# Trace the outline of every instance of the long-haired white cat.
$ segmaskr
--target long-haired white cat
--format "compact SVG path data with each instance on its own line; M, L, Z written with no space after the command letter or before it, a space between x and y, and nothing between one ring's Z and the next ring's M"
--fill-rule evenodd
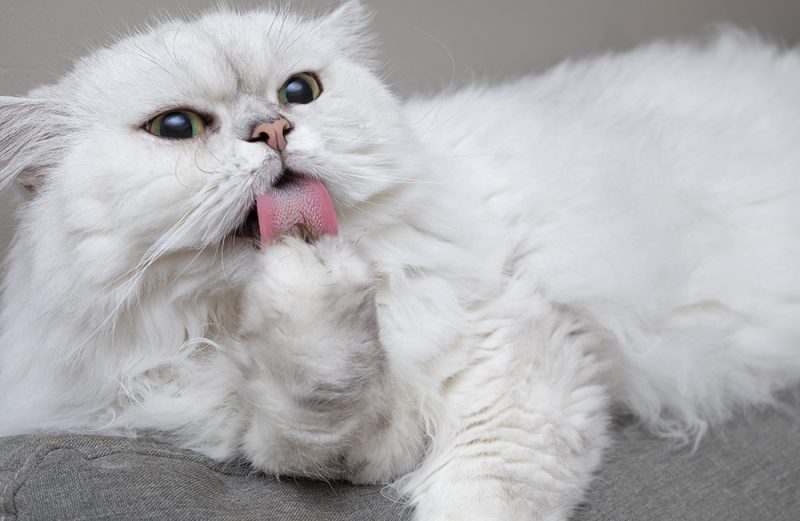
M162 24L85 58L57 84L37 89L25 98L0 97L0 181L25 193L4 280L0 328L0 435L52 431L155 435L219 459L244 457L263 472L395 484L415 505L417 519L565 520L578 502L609 440L607 427L610 405L624 405L659 435L690 441L743 406L773 403L775 391L800 381L800 55L729 31L705 46L656 44L629 53L559 66L543 76L401 103L376 76L362 5L350 0L326 16L301 18L289 12L213 13L193 21Z

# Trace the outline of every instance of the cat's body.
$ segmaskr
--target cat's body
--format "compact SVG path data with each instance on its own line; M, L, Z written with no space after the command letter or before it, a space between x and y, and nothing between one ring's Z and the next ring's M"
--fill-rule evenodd
M360 44L363 13L352 1L330 17L307 23L269 13L244 18L220 13L193 25L167 25L87 60L60 85L33 93L44 102L4 99L0 106L0 167L3 179L17 177L33 193L22 209L5 281L0 336L0 434L62 429L130 434L154 432L219 459L244 456L266 472L344 478L359 482L397 482L413 501L420 519L565 519L585 488L607 442L606 423L611 403L626 405L656 432L688 439L742 406L771 403L774 391L800 381L800 132L800 56L730 32L706 46L655 45L627 54L559 67L545 76L399 104L369 71ZM336 207L340 235L306 242L288 237L260 249L228 234L283 167L323 179ZM160 111L189 105L214 116L207 135L184 142L167 142L146 134L140 124ZM280 112L294 125L281 160L262 143L248 141L241 128ZM287 75L313 70L324 85L319 99L306 105L281 106L273 97Z

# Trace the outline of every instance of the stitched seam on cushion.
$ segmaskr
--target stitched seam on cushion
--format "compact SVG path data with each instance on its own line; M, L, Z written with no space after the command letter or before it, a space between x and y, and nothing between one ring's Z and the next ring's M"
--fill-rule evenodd
M132 455L149 456L158 458L190 462L198 464L214 472L228 476L243 476L249 474L244 472L232 472L223 470L217 467L218 463L208 464L198 459L182 457L172 456L168 454L155 454L146 452L134 451L114 451L104 454L93 456L88 456L79 449L72 447L61 447L53 450L74 450L80 453L87 461L91 461L102 458L118 455Z
M186 461L196 463L214 472L228 476L238 476L247 475L247 473L233 473L214 467L222 464L216 463L210 465L201 458L183 457L166 453L159 454L146 451L126 450L108 450L98 455L88 455L83 448L70 446L54 445L47 446L50 442L46 441L39 444L32 454L30 454L10 482L4 486L0 500L25 469L29 475L37 470L40 465L51 453L62 450L67 450L78 452L84 460L90 461L116 455L137 455L181 461ZM18 514L16 507L16 495L25 483L27 477L18 483L10 498L11 514L16 518ZM4 512L0 521L11 521ZM28 468L35 456L36 462ZM152 452L161 452L157 450Z
M59 449L70 449L78 452L88 461L120 454L129 455L137 455L181 461L192 462L202 466L212 471L229 476L246 475L254 474L252 470L247 472L243 471L238 472L232 471L225 471L225 467L229 466L234 462L222 462L214 461L192 452L176 454L174 450L157 448L152 450L107 450L103 450L101 454L89 455L83 447L59 447Z
M5 497L11 486L19 479L20 475L23 471L27 470L33 459L39 452L40 444L26 459L9 482L3 487L3 491L0 494L0 498L5 504ZM19 485L9 499L9 507L13 512L8 512L16 517L16 505L15 501L16 495L19 489ZM4 513L0 521L7 521L7 513ZM33 468L38 467L38 464Z

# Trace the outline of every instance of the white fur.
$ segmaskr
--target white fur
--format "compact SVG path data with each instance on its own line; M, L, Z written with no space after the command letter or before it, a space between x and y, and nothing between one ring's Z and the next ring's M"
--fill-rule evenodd
M351 0L329 15L304 19L288 12L213 13L191 22L168 22L84 58L59 84L38 89L25 99L0 98L0 184L17 180L31 192L22 207L4 281L0 328L0 435L63 430L126 434L152 433L222 460L244 455L265 471L395 484L415 505L418 519L566 519L583 493L607 443L606 423L610 404L626 405L655 432L686 441L745 406L773 403L775 391L800 381L800 102L800 55L729 30L705 45L661 44L572 64L500 86L476 87L401 104L376 78L370 46L364 44L367 13ZM309 244L289 237L262 251L226 236L282 167L278 155L260 143L246 142L248 125L279 112L293 121L285 164L326 182L337 210L341 235ZM213 115L213 128L197 139L179 142L157 139L140 128L157 113L181 106ZM318 73L325 90L309 105L279 106L276 91L292 72Z

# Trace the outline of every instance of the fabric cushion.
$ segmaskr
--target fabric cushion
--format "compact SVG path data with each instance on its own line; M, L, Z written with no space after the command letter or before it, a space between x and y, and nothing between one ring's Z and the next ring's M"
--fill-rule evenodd
M314 520L382 521L411 519L412 513L385 487L363 487L286 478L279 480L253 472L246 465L220 464L191 452L150 440L74 435L24 436L0 439L0 521L104 519L112 520L272 520L281 521ZM671 448L668 443L645 434L630 418L620 417L615 423L617 444L611 449L586 501L574 517L575 521L625 520L674 521L751 521L756 520L797 521L800 511L800 425L796 403L783 412L764 411L736 421L705 437L697 451Z

